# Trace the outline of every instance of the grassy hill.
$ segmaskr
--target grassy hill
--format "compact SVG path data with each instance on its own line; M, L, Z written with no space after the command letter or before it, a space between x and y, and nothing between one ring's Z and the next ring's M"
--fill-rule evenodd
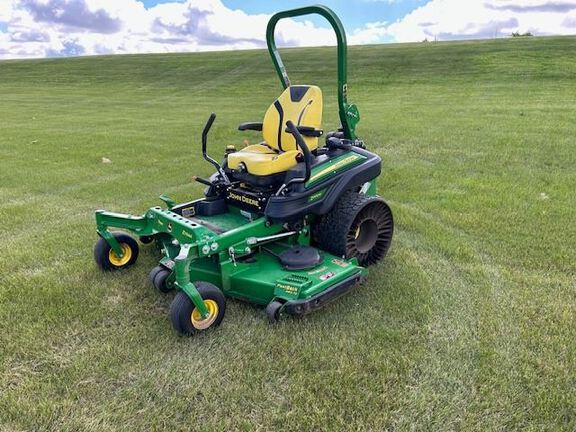
M533 430L576 429L576 218L576 37L351 47L349 58L349 95L361 110L360 135L384 160L379 192L391 203L397 226L393 246L385 263L372 269L367 284L314 315L269 326L261 309L232 300L221 328L192 338L177 337L166 318L171 296L159 296L147 283L147 273L155 265L154 254L144 251L136 267L120 274L101 274L92 262L92 247L96 239L93 212L97 207L140 214L163 192L179 200L200 196L201 187L191 182L192 174L209 175L211 167L200 159L199 131L212 110L219 114L210 139L211 152L219 156L226 144L239 143L247 136L235 130L240 121L258 120L281 89L266 51L105 57L0 62L0 430ZM334 52L330 48L285 50L286 63L294 83L318 83L325 91L325 130L337 127Z

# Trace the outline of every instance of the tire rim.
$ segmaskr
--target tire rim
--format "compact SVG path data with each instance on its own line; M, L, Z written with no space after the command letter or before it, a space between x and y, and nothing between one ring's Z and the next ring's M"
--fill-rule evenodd
M208 316L202 320L202 316L199 310L195 307L191 314L191 321L193 326L197 329L201 330L206 329L212 325L217 318L219 309L215 300L208 299L203 301L208 311Z
M120 246L124 256L120 257L110 248L109 255L109 260L111 264L117 267L120 267L125 265L129 262L132 257L132 250L129 245L125 243L121 243Z
M366 219L361 222L356 230L355 237L355 242L356 248L359 253L366 253L372 249L378 239L378 226L376 222L372 219Z

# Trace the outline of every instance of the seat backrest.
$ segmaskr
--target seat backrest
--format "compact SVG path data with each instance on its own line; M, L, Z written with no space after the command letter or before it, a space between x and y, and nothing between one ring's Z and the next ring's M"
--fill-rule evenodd
M263 138L268 145L283 152L298 149L295 139L291 133L285 131L286 127L286 123L289 119L296 125L312 127L316 129L321 129L323 103L321 90L318 86L296 85L288 87L268 109L265 115L263 123ZM315 150L318 146L318 137L304 137L306 143L310 150Z

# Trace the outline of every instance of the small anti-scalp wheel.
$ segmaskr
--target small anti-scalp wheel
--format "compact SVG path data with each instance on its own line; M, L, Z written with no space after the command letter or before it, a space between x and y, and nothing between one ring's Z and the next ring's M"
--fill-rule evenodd
M142 244L148 244L152 242L153 242L154 238L151 236L140 236L139 239Z
M284 305L280 302L275 300L269 303L266 308L266 312L268 319L269 323L273 324L278 322L280 318L280 312L283 306Z
M124 255L120 258L112 249L104 238L99 239L94 248L94 258L98 266L103 270L109 271L122 269L130 266L136 262L139 252L138 242L128 235L123 233L112 233L122 249Z
M207 308L209 313L207 317L202 319L201 315L188 296L184 292L179 291L174 298L170 307L170 317L173 328L179 333L185 335L190 335L200 331L220 325L224 317L226 306L226 300L223 294L219 288L212 284L207 282L193 282L196 288L200 294Z
M320 220L313 230L314 238L319 247L335 255L347 258L356 257L360 265L367 266L375 264L384 258L391 244L393 233L393 218L391 210L384 200L378 196L370 197L355 192L349 191L338 200L333 209Z
M173 288L172 284L170 284L168 280L171 274L170 270L163 266L157 266L152 269L149 275L149 279L152 285L159 291L163 293L170 292Z

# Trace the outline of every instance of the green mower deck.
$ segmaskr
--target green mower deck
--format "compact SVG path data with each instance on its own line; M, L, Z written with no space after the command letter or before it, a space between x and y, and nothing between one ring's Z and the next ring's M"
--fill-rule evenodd
M325 252L320 253L321 260L314 268L303 271L289 271L278 265L278 255L299 243L297 235L279 234L286 241L273 241L278 233L278 225L267 226L264 217L251 222L243 216L232 212L222 216L216 221L214 217L185 218L169 210L153 207L143 217L123 216L102 211L97 212L99 234L104 238L114 237L107 229L111 227L123 228L143 236L166 236L157 241L163 256L160 265L173 272L173 276L167 283L188 292L190 281L207 281L222 289L227 296L265 305L274 299L289 303L299 301L298 306L289 308L292 313L304 313L316 308L343 291L342 285L348 286L359 281L366 273L366 269L357 265L356 259L345 260ZM325 297L315 297L334 286L341 288ZM205 226L217 227L218 221L225 231L219 234ZM308 233L303 229L304 243ZM310 300L310 305L305 304L305 300Z

